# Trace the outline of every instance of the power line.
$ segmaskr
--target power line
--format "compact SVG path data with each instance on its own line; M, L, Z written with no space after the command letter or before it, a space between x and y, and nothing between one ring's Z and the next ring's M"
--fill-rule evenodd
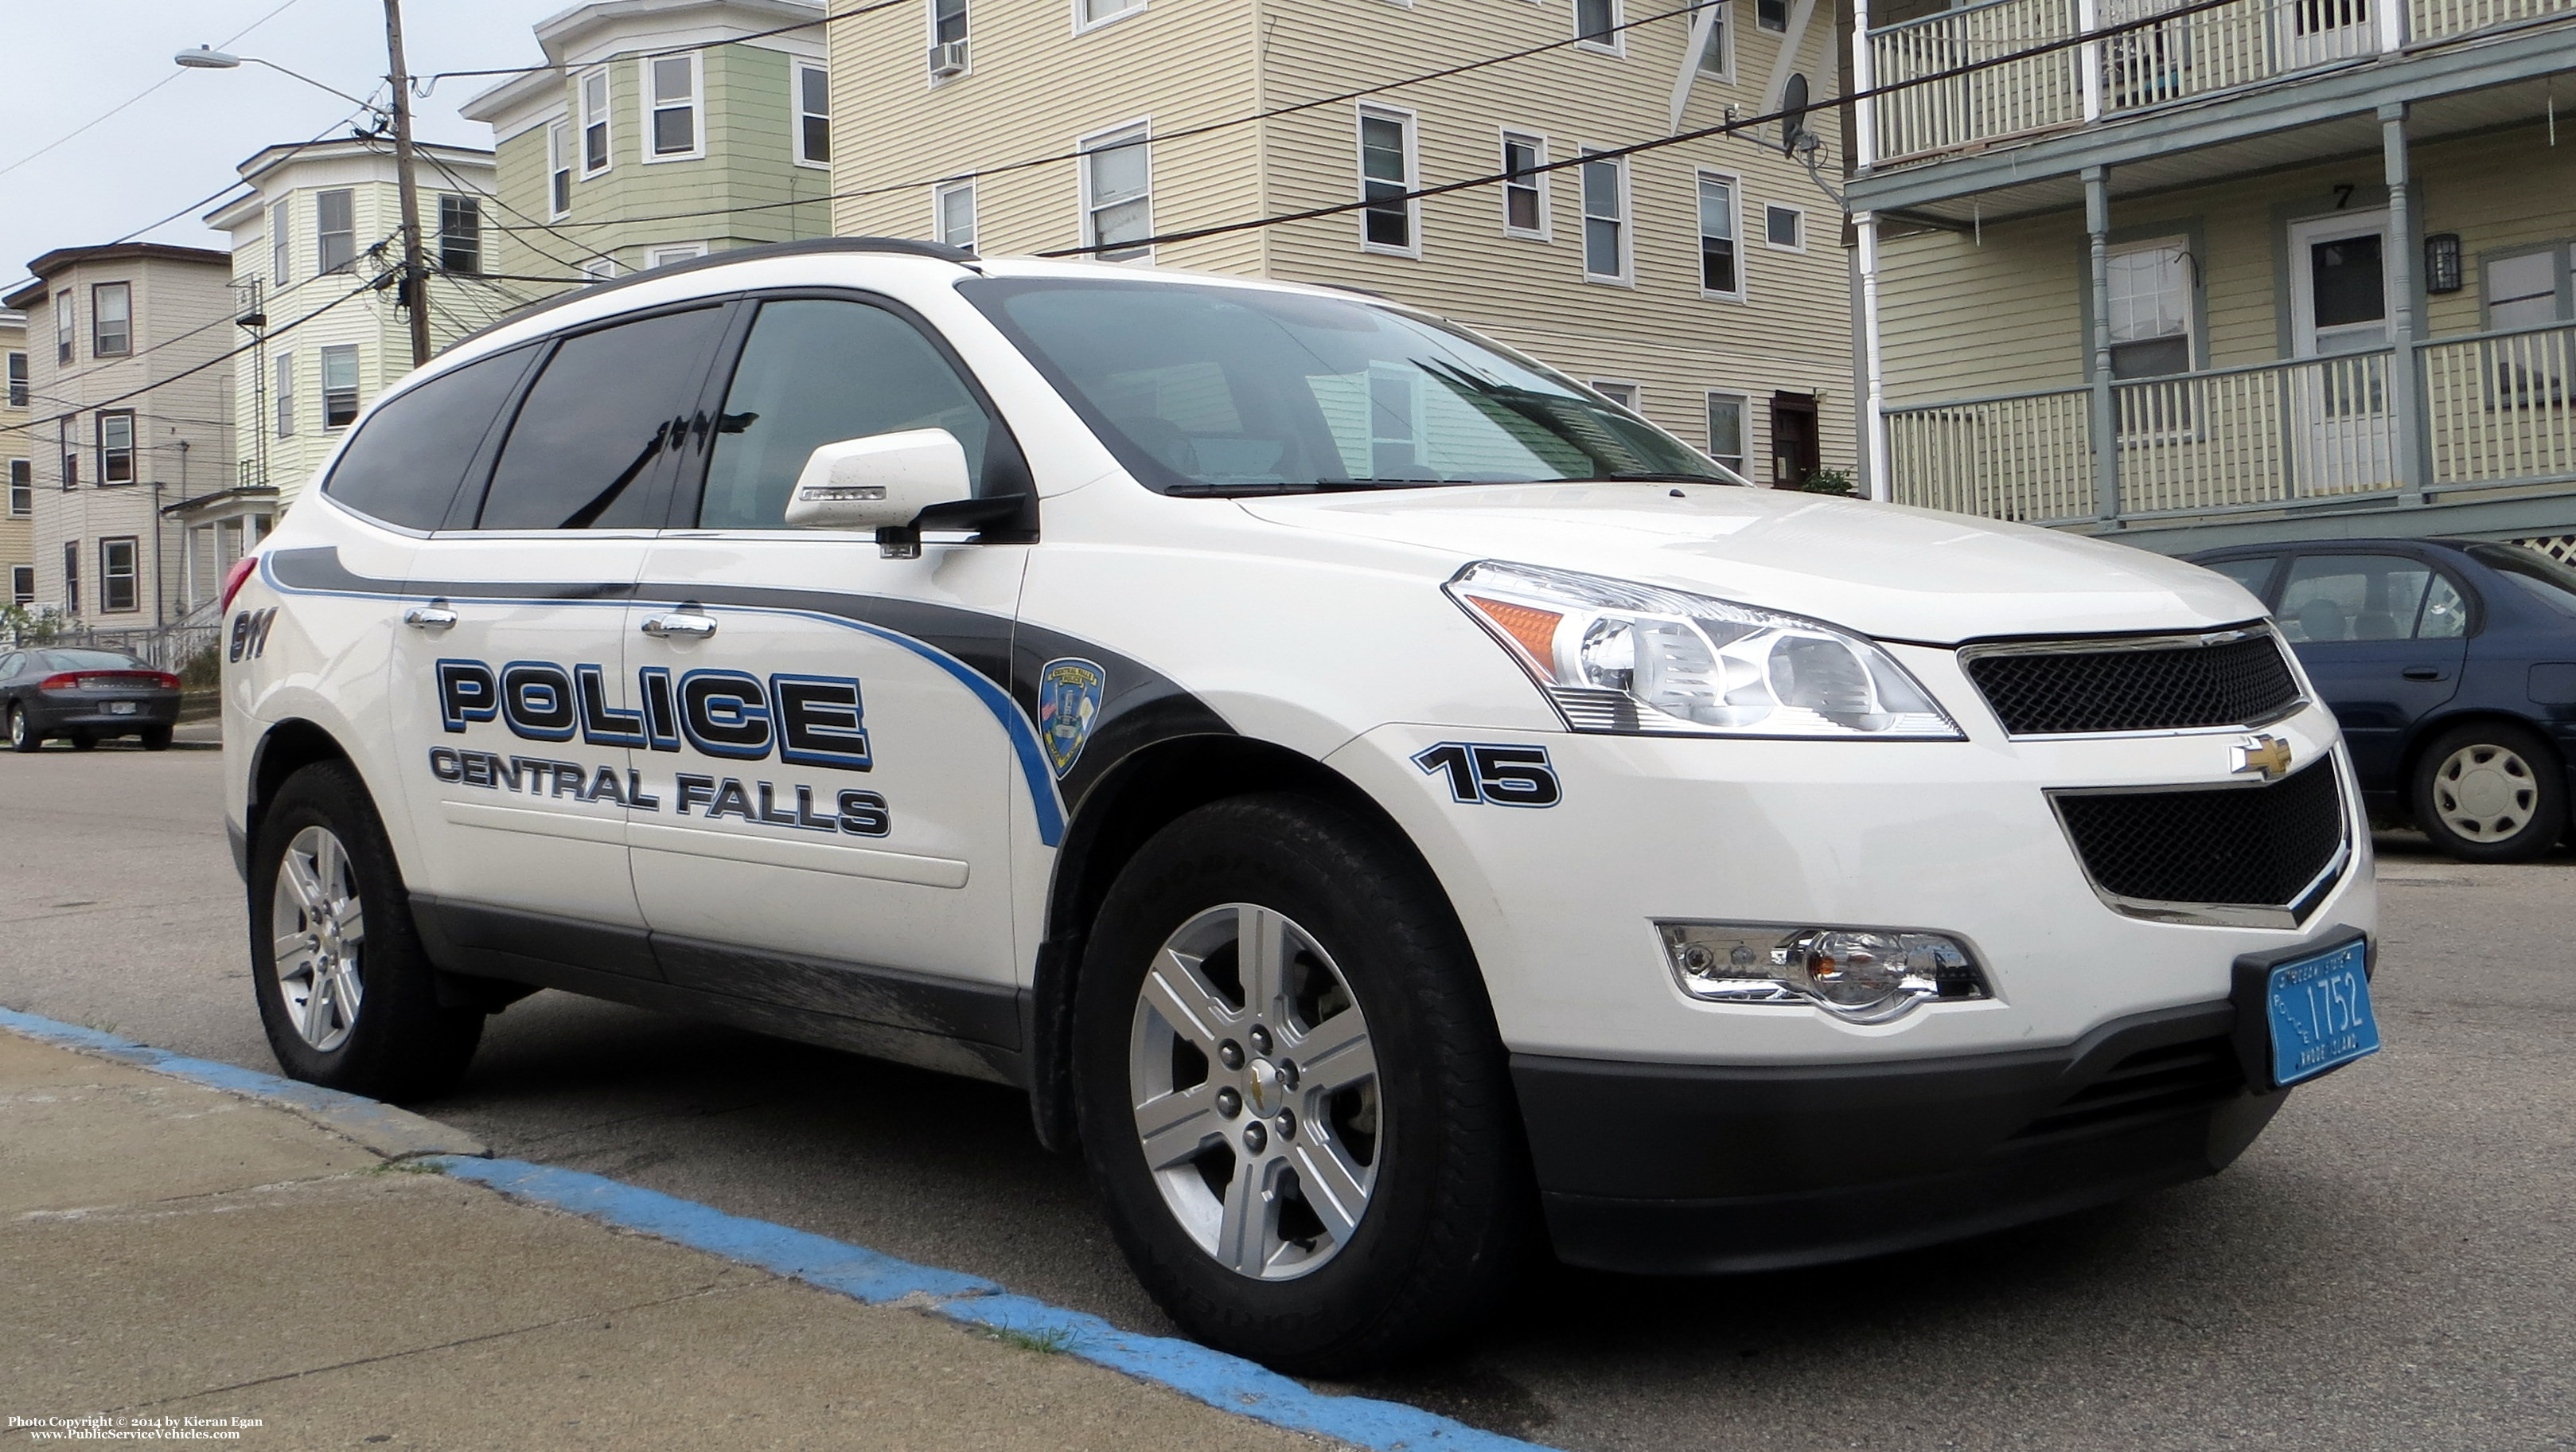
M142 91L41 147L0 168L0 175L5 175L67 143L143 100L178 78L182 72L175 69ZM286 0L220 44L226 47L301 0Z
M121 394L87 403L77 408L16 424L0 425L0 433L33 430L39 425L76 417L79 413L99 410L176 383L255 348L375 289L382 279L372 279L361 283L349 292L279 327L269 329L260 337L164 378Z

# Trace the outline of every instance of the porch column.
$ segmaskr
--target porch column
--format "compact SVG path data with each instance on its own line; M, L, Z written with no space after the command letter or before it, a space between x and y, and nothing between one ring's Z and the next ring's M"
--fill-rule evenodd
M2398 102L2379 106L2389 215L2389 254L2386 262L2391 348L2388 382L2392 428L2392 465L2396 469L2402 504L2423 504L2430 473L2429 441L2426 435L2421 359L2416 346L2421 329L2416 306L2417 274L2422 254L2421 223L2411 185L2406 103Z
M2111 342L2109 321L2107 168L2093 167L2082 172L2089 248L2091 313L2090 367L2090 440L2099 518L2107 524L2116 521L2120 513L2118 445L2115 398L2112 387Z
M1859 282L1862 403L1861 413L1863 482L1867 498L1884 501L1893 499L1885 423L1879 289L1880 241L1879 225L1874 212L1862 211L1853 216L1857 235L1856 262Z

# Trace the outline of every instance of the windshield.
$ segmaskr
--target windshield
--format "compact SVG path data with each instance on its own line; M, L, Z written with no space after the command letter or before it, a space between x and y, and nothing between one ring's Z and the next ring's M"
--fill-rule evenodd
M1460 484L1620 479L1743 482L1731 472L1637 417L1535 362L1442 324L1364 301L1144 280L986 279L960 284L967 296L1029 356L1133 474L1166 493L1239 495Z
M2536 598L2565 614L2576 616L2576 572L2535 551L2518 546L2481 544L2471 547L2470 553Z
M150 669L145 663L132 656L116 652L74 649L55 649L39 653L48 664L46 668L58 671L108 669Z

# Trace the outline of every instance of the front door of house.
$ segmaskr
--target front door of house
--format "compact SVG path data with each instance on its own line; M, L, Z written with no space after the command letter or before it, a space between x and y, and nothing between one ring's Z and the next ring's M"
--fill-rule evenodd
M2387 270L2389 227L2385 211L2340 214L2290 224L2288 242L2293 353L2305 362L2293 368L2290 395L2294 494L2303 498L2393 487L2396 477L2389 393L2390 300Z

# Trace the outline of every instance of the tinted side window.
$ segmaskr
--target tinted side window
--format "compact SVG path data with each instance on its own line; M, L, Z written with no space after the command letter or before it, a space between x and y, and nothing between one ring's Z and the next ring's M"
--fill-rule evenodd
M2263 556L2247 559L2234 559L2208 562L2205 567L2229 577L2259 599L2263 596L2265 587L2275 567L2277 556Z
M700 527L740 529L781 528L789 495L811 452L820 445L885 432L935 427L949 430L962 443L979 496L985 489L992 420L949 363L908 321L877 307L836 300L785 300L763 304L729 386L701 503Z
M2357 641L2455 637L2462 633L2465 612L2455 591L2425 563L2404 557L2355 554L2307 556L2293 561L2277 618L2287 638L2295 642Z
M656 464L693 406L709 353L720 332L724 308L711 306L619 324L564 339L522 402L498 461L475 527L486 530L648 527L661 524L649 485Z
M455 369L384 402L352 439L335 464L323 490L332 497L371 517L423 530L440 528L473 458L534 353L532 349L517 349Z

